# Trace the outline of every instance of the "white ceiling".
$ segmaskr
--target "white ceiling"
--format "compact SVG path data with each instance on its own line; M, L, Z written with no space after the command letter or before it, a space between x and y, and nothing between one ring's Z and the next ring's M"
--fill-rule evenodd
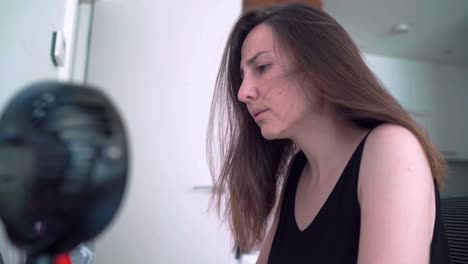
M322 0L324 10L337 19L349 33L362 50L369 53L400 57L404 57L441 63L445 63L468 67L468 0ZM408 23L410 27L409 33L397 34L391 30L394 25L400 23Z

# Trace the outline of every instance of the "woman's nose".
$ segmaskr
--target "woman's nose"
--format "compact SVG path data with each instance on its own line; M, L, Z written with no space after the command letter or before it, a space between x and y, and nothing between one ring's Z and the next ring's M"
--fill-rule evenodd
M254 84L251 81L247 80L243 80L243 81L238 92L238 100L244 103L248 103L254 100L258 97L258 91Z

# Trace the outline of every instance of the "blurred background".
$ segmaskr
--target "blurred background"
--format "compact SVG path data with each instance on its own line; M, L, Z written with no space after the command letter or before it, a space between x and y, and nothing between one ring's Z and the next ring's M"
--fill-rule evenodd
M115 102L127 124L132 153L130 180L124 203L114 223L96 240L88 245L95 253L93 264L151 263L254 263L257 251L236 260L227 228L219 222L215 214L207 212L211 182L205 156L205 141L211 98L223 48L228 34L237 17L245 10L288 1L246 0L188 0L174 1L152 0L1 0L0 5L0 111L16 92L29 83L45 79L51 79L90 84L100 88ZM449 169L441 194L444 198L468 196L468 1L464 0L312 0L306 1L329 12L346 28L361 49L368 64L388 89L424 128L448 161ZM2 232L0 239L0 251L5 263L19 263L23 255L11 246ZM87 262L78 259L74 264Z

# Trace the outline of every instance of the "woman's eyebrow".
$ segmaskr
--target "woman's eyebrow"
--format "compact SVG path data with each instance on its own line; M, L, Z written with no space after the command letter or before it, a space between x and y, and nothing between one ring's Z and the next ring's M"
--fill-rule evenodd
M262 55L266 54L270 54L273 52L270 50L266 50L268 51L260 51L258 52L253 56L247 60L246 65L250 65L254 63L255 63L256 60ZM242 64L240 68L241 72L243 72L243 69Z
M260 55L267 54L271 53L273 51L259 51L261 52L257 52L254 56L247 60L246 64L248 65L252 64L257 60Z

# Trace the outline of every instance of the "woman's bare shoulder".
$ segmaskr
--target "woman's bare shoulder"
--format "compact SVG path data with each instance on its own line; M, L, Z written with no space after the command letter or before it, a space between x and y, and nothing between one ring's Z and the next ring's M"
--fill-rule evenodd
M359 256L359 263L396 263L403 259L407 259L411 263L426 263L431 242L435 216L435 203L434 182L429 164L422 146L416 136L406 128L396 125L385 124L376 128L370 133L365 145L362 157L359 177L358 196L361 208L361 232Z

